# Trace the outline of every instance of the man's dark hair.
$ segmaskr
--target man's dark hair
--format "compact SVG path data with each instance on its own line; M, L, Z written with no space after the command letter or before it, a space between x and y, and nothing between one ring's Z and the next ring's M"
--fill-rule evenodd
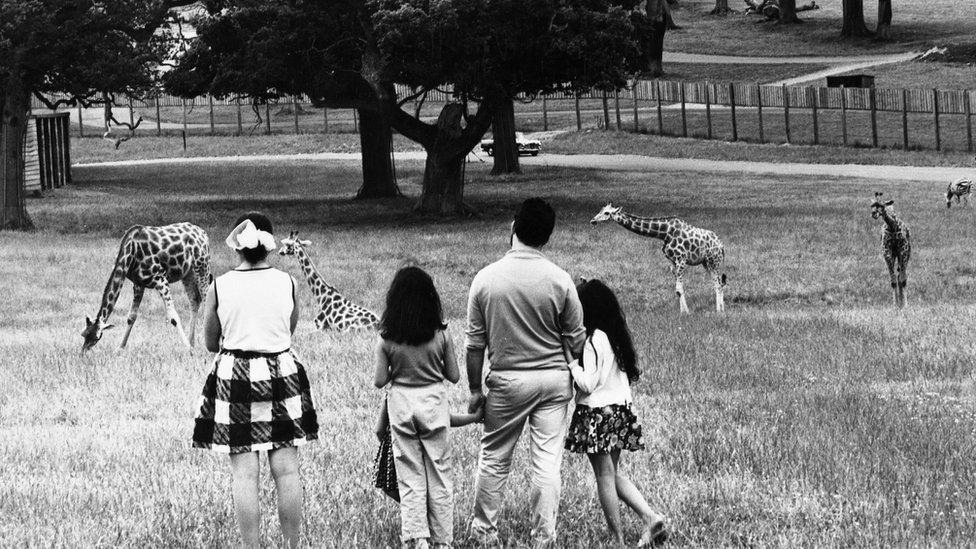
M273 234L273 227L271 222L268 217L261 213L256 211L252 211L240 216L234 224L235 227L246 220L250 220L254 224L256 229L264 231ZM269 251L259 244L256 248L244 248L238 251L246 261L253 264L265 260L268 255Z
M553 209L543 198L533 197L523 201L516 212L513 228L515 234L523 244L537 248L546 244L549 240L555 226L555 213Z

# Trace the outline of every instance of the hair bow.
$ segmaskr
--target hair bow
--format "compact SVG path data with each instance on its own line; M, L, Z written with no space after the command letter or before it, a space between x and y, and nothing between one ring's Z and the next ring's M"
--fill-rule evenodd
M261 246L270 251L276 249L276 243L272 234L266 231L257 229L253 222L249 218L241 223L230 233L225 241L228 247L235 250L240 250L246 248L255 248Z

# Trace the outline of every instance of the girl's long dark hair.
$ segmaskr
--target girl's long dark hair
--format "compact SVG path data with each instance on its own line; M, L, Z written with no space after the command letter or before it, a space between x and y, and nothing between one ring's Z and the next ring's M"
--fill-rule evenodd
M598 329L606 333L616 358L619 368L627 374L628 379L631 384L635 383L640 377L636 354L624 314L614 293L602 281L593 279L583 282L576 287L583 309L585 329L588 337L592 336L593 332Z
M418 345L428 342L433 338L437 331L446 328L443 318L441 302L431 277L419 267L409 266L400 269L396 274L387 293L385 310L382 316L380 334L382 338L401 344Z

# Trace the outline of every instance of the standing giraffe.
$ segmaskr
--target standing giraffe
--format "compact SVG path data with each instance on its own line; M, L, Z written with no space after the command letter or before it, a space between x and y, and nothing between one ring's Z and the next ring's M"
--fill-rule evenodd
M133 301L120 347L124 349L137 316L145 289L157 290L164 301L169 321L177 329L184 344L192 348L198 309L208 286L212 280L209 240L203 229L190 223L183 222L164 226L134 226L128 229L122 239L114 268L104 290L99 310L94 321L86 316L86 327L82 334L84 341L82 351L87 351L101 339L104 331L115 326L107 322L112 313L126 277L133 283ZM189 340L184 332L183 327L172 300L169 284L181 280L190 300L192 313Z
M898 307L904 307L906 303L905 290L907 279L907 267L911 252L909 226L897 219L893 208L894 200L883 201L883 193L876 192L874 201L871 205L873 219L881 218L886 223L882 235L882 241L884 258L888 268L893 295L894 304Z
M612 220L629 230L640 235L663 240L662 252L672 262L676 279L675 288L681 313L689 313L685 298L683 284L683 273L687 266L702 265L712 279L716 298L716 311L724 311L724 288L726 284L726 274L718 272L724 260L724 247L714 232L693 226L676 217L649 218L636 216L623 212L621 207L614 207L609 202L590 222L595 224Z
M315 327L319 330L335 329L341 331L375 328L379 323L379 319L376 314L363 307L353 303L344 297L333 287L325 282L313 264L305 249L311 242L307 240L297 240L298 233L293 230L288 238L280 239L281 247L279 254L296 256L307 281L318 303L320 311L314 318Z

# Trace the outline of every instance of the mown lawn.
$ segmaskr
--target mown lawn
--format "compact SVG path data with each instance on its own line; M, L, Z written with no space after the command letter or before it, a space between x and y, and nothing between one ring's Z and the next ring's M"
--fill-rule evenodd
M147 297L127 350L115 350L121 334L110 331L89 356L79 356L84 315L94 315L122 233L129 225L193 221L211 234L217 273L234 266L232 254L220 243L234 218L244 210L259 208L276 220L278 233L300 229L324 277L351 298L378 311L395 268L411 262L431 271L444 299L451 333L460 344L466 289L477 270L504 253L512 208L528 195L548 196L559 212L558 228L547 253L575 276L600 277L618 291L630 321L645 374L636 389L636 407L648 434L649 451L625 456L624 467L673 523L677 546L954 546L970 544L976 529L973 366L976 275L971 253L976 231L972 209L944 209L937 184L682 173L648 174L530 168L521 176L491 179L483 165L469 164L468 199L483 213L475 219L419 220L408 212L419 188L420 164L398 166L406 198L387 202L350 201L358 185L357 165L282 161L261 165L207 164L75 169L75 185L28 204L39 232L0 234L0 352L4 358L0 397L0 546L225 546L237 544L226 459L189 448L194 405L208 368L206 352L181 349L155 294ZM321 440L301 452L306 494L306 540L311 546L397 545L398 509L370 486L375 442L370 431L382 395L369 384L372 335L318 333L308 320L313 302L303 286L300 293L304 315L294 344L307 363L322 423ZM586 221L609 199L641 214L675 214L718 233L727 246L728 312L716 315L705 274L694 269L685 281L693 314L679 317L667 266L657 244L613 226L591 227ZM892 310L877 223L870 219L868 205L875 189L895 199L914 236L907 311ZM605 528L586 460L566 456L559 532L561 546L593 546L603 541ZM458 538L463 540L471 508L478 428L466 427L454 432ZM502 536L516 543L528 541L525 445L518 452L502 522ZM265 474L264 527L269 543L277 531L269 480ZM122 324L131 294L125 290L114 320ZM292 259L275 257L276 264L300 276ZM463 406L464 382L452 392L454 408ZM178 308L188 320L183 290L175 289Z

